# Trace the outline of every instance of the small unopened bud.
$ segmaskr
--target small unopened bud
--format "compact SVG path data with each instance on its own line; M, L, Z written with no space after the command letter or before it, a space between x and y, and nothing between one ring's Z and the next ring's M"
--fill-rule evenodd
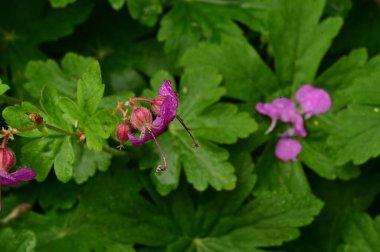
M129 123L124 122L119 124L116 130L116 136L117 138L121 143L127 141L129 139L128 136L129 131L130 133L130 128L128 124Z
M160 96L156 97L153 101L155 102L152 103L151 108L154 114L158 116L160 116L160 110L161 106L164 101L166 97L164 96Z
M133 127L141 131L151 130L152 121L153 120L151 112L146 108L144 107L139 107L134 109L131 115L130 120Z
M0 148L0 171L3 171L8 172L11 167L15 164L15 156L12 150L8 148Z
M44 121L43 117L38 114L34 113L29 113L31 114L28 114L29 119L35 124L38 125L42 124Z
M86 141L86 136L84 132L81 132L79 135L79 140L82 144L83 143Z

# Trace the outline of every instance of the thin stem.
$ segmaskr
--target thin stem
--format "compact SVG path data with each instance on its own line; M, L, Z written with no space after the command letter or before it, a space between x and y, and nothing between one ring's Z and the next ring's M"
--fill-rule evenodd
M176 118L188 133L192 140L195 148L198 148L199 146L199 145L195 138L192 134L190 130L186 125L183 120L179 115L176 115Z
M32 125L28 127L20 129L15 129L11 132L14 134L22 133L27 131L32 130L38 127L37 126L35 123L34 125Z
M6 103L11 105L23 103L21 102L23 101L17 98L12 97L5 95L1 95L0 98L0 100L4 101Z
M129 101L130 103L137 102L143 102L152 103L155 101L152 99L144 98L140 97L136 97L134 98L130 98Z
M2 191L1 184L2 180L0 177L0 212L2 209Z
M156 168L156 172L161 172L166 170L167 168L167 161L165 156L162 150L162 149L153 133L150 130L149 132L153 138L157 147L159 151L161 156L164 163L164 165L159 164Z
M60 128L54 126L46 123L45 125L47 128L63 134L70 136L78 137L79 138L80 136L81 135L76 132L70 132Z

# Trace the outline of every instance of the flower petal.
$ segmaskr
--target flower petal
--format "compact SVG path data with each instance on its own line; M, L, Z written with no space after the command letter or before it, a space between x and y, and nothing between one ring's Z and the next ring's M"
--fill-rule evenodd
M278 142L275 148L275 154L277 158L283 161L287 162L291 161L295 161L301 151L302 147L301 143L296 140L289 138L281 138Z
M331 97L328 92L323 89L314 87L308 84L306 84L299 88L296 93L296 97L297 101L301 104L302 112L306 118L310 118L314 115L316 115L327 112L332 106L332 101Z
M8 186L12 187L13 186L17 186L20 182L21 181L27 181L32 180L36 177L36 173L30 168L22 168L12 173L8 174L1 173L0 175L2 179L1 184L4 186Z
M297 113L295 103L291 100L287 98L278 98L269 103L258 103L256 106L256 110L260 113L268 116L272 118L272 120L276 120L279 119L284 122L291 122Z

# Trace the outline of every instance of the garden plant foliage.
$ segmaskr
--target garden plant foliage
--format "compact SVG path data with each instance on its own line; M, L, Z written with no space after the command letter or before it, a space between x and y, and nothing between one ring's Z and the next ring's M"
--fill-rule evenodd
M19 0L0 2L0 101L2 116L0 159L1 210L0 215L0 252L58 251L151 252L161 251L234 252L275 251L380 252L380 170L380 32L380 1L369 0ZM325 111L308 115L298 93L306 84L315 92L307 102L316 101L316 92L333 101ZM258 112L257 103L274 106L276 98L298 107L289 119L271 112ZM280 140L290 144L285 153L295 141L300 150L286 161L278 155ZM127 132L136 137L148 134L151 140L139 145L127 140ZM306 134L297 133L296 118L302 121ZM156 134L157 123L166 130Z

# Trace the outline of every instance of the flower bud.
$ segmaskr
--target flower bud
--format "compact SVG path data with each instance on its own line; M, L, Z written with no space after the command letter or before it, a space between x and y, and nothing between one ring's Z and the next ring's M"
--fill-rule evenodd
M160 110L161 106L164 101L166 97L164 96L159 96L155 98L153 103L152 104L151 108L154 114L158 116L160 116Z
M130 120L133 127L143 132L147 130L151 130L153 118L151 113L147 108L143 107L139 107L134 109L131 115Z
M275 154L277 158L283 161L287 162L292 161L296 161L296 160L298 156L301 151L302 147L301 143L296 140L289 138L281 138L278 142L275 148Z
M15 156L12 150L8 148L0 148L0 171L3 171L8 172L11 167L15 164Z
M128 134L130 132L130 128L128 124L125 122L119 124L116 130L116 134L117 138L120 142L124 142L128 140L129 139Z

